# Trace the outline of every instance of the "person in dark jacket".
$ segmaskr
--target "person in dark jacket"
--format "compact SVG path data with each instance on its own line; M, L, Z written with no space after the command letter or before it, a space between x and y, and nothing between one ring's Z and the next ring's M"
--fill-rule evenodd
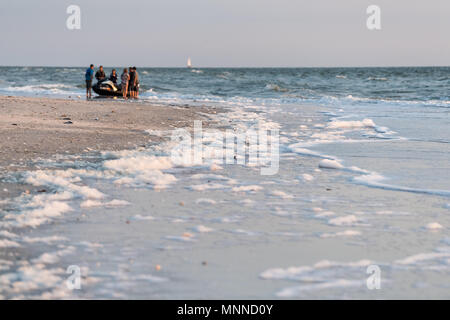
M104 70L103 71L103 66L100 66L98 71L96 72L95 77L99 83L104 81L106 80L106 76Z
M135 75L133 67L129 67L129 79L128 90L130 93L130 98L134 98L135 96Z
M110 75L109 80L111 81L117 86L118 75L117 74L115 69L113 69Z
M135 97L137 100L139 93L139 75L137 71L136 67L133 67L135 76Z

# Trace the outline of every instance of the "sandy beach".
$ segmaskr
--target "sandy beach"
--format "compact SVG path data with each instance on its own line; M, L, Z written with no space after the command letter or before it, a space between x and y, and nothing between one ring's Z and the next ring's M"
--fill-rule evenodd
M212 126L214 121L208 116L224 110L216 107L162 106L143 104L137 101L129 101L106 99L78 100L47 98L0 96L0 111L2 115L0 119L0 172L10 172L36 169L36 161L54 158L56 156L133 149L137 147L159 142L161 138L157 136L150 136L145 130L168 130L178 128L191 128L194 120L202 120L205 127ZM25 191L37 191L29 186L12 184L0 181L0 198L13 196Z
M364 102L347 96L306 101L294 95L304 72L310 72L312 84L317 74L314 70L275 70L291 78L292 84L261 85L260 76L265 73L266 83L271 84L274 70L204 70L200 73L183 70L148 70L149 80L157 89L142 93L140 101L70 99L59 91L69 85L30 84L19 89L33 91L33 97L1 97L0 248L0 299L343 299L447 298L449 293L441 275L449 270L449 241L448 116L444 102L431 101L425 107L412 101L385 103L384 96L378 101ZM220 156L224 146L223 136L205 134L202 140L203 158L201 163L180 164L172 155L179 143L170 139L173 128L192 128L195 120L203 120L203 127L250 133L256 129L278 130L279 148L277 173L262 175L263 164L237 163L246 156L235 154L236 163L225 162ZM356 70L326 72L325 81L346 94L348 83L364 83L374 70ZM374 266L381 269L380 290L372 290L367 286L368 270ZM74 289L66 284L71 266L78 268L82 289ZM385 70L375 76L388 79L400 70ZM374 80L382 88L392 86L391 82ZM403 70L404 74L413 77L416 70ZM256 140L245 139L246 147ZM223 78L240 79L237 83ZM22 72L34 74L33 68ZM252 146L262 146L264 139Z
M210 125L208 114L216 114L220 109L213 107L166 106L146 105L136 102L106 99L78 100L0 96L0 111L2 115L0 119L0 169L17 170L31 167L30 161L39 158L49 158L57 154L76 154L88 151L95 151L131 149L151 142L149 135L145 130L167 130L175 128L191 128L194 120L203 120L205 128Z

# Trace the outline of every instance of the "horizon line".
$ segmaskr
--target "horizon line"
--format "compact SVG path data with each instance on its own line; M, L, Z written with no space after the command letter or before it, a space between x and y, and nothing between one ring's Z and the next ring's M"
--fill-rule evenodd
M257 69L295 69L318 68L328 69L339 68L343 69L348 68L348 69L353 68L412 68L410 67L419 68L443 68L450 67L450 65L387 65L385 66L234 66L230 67L224 66L192 66L191 69ZM29 67L33 68L36 67L59 68L80 68L89 67L89 64L84 66L79 66L71 65L73 66L63 65L0 65L1 68L6 67ZM139 68L158 69L156 68L175 69L190 69L185 66L139 66ZM103 65L99 64L94 67L102 66L106 68L124 68L128 66L115 66Z

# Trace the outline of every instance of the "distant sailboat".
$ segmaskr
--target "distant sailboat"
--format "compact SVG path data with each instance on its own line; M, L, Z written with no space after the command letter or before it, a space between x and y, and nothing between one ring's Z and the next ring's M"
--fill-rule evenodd
M190 57L188 57L187 64L187 68L192 68L192 65Z

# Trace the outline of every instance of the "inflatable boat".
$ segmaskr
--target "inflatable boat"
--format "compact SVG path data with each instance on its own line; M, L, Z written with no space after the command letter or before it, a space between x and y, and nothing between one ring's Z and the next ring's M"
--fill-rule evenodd
M122 97L123 95L121 88L115 85L112 81L108 80L101 82L97 82L92 88L94 92L101 96L109 96ZM128 91L127 96L129 96L129 92Z

